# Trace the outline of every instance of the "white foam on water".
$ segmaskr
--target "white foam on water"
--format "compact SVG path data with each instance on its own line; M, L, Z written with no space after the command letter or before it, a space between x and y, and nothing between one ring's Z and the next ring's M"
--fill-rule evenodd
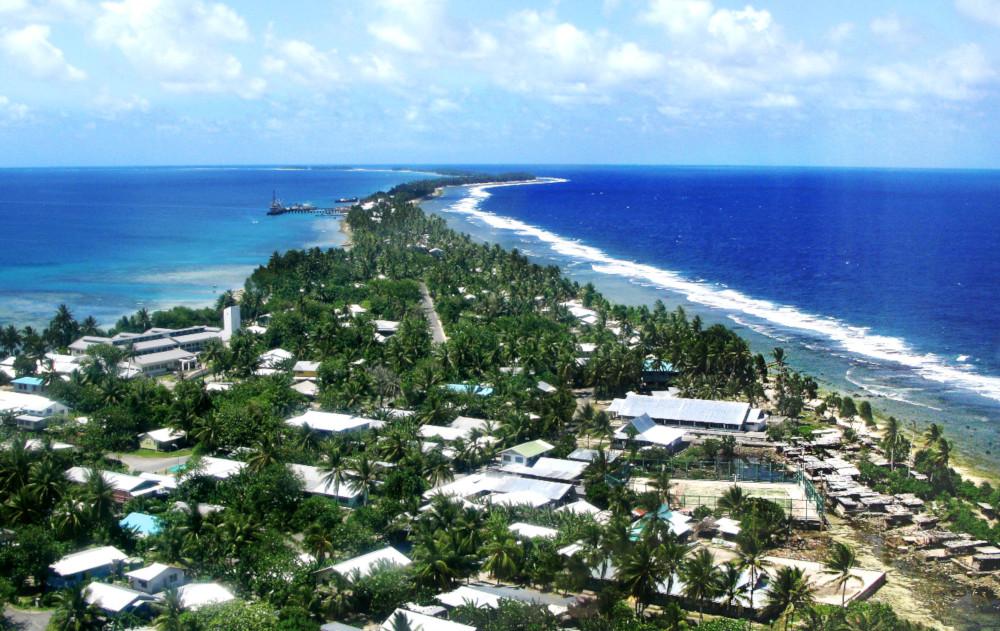
M845 375L845 379L849 382L874 395L891 400L940 412L942 409L931 405L915 401L905 396L905 393L921 391L917 388L897 388L895 389L875 384L867 383L851 376L851 369L849 369Z
M755 318L767 323L825 338L851 354L907 367L925 379L976 393L991 400L1000 401L1000 377L979 374L967 365L957 367L938 355L918 351L901 338L877 334L868 327L852 325L833 317L807 313L795 307L745 295L733 289L687 279L679 273L649 265L612 257L600 249L509 217L497 215L481 209L482 202L490 196L488 189L501 186L521 185L521 183L504 183L469 187L468 195L443 210L470 216L495 229L504 230L543 241L556 253L589 263L594 271L625 278L640 283L650 283L656 287L683 295L688 301L708 307ZM546 178L533 184L565 182L555 178Z

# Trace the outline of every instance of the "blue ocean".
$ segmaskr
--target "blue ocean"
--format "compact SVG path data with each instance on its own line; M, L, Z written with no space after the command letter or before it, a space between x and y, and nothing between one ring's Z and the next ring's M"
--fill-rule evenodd
M1000 245L1000 172L784 168L644 167L533 167L534 172L557 180L546 184L452 190L428 206L458 228L480 238L522 250L539 261L561 265L579 282L591 282L619 301L636 304L663 300L669 307L680 306L710 322L722 322L739 330L762 353L781 345L791 355L794 365L919 427L929 422L942 422L977 463L997 470L1000 420Z
M487 170L527 169L555 180L546 184L452 189L424 206L475 237L519 249L541 263L561 265L576 281L593 283L615 300L635 304L665 303L738 329L759 352L783 346L796 366L919 427L938 421L977 464L1000 470L1000 304L995 296L1000 284L1000 172L772 168L491 166ZM312 245L337 246L344 240L335 219L301 215L265 216L273 192L286 201L329 205L338 197L362 196L423 176L434 168L415 171L322 167L194 167L190 168L0 169L0 324L45 324L58 304L67 303L78 317L93 315L105 324L139 308L211 304L223 290L241 286L246 275L275 251Z
M376 169L281 167L163 168L0 169L0 323L45 324L58 304L65 302L80 319L91 314L104 325L143 307L154 309L175 305L206 306L225 290L241 287L247 275L277 250L316 245L329 246L343 243L337 220L305 215L265 216L274 192L287 203L305 202L331 207L336 198L363 196L427 174Z

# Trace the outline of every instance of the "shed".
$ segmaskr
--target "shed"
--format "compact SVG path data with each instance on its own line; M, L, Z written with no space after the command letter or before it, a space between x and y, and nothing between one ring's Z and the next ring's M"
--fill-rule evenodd
M140 435L140 447L158 451L172 451L182 446L186 439L186 433L182 431L168 428L161 428L144 433Z

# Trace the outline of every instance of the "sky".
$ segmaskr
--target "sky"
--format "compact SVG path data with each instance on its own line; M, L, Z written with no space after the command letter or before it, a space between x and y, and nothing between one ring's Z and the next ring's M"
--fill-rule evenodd
M803 1L799 0L565 0L561 1L441 0L105 0L0 0L0 166L227 164L539 164L543 163L781 165L1000 168L1000 0Z

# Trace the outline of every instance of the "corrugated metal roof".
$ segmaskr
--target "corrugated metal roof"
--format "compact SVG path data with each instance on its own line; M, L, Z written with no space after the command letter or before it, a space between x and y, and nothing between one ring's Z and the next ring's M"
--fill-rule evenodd
M626 399L614 407L619 415L627 417L638 417L645 414L654 419L682 422L720 424L739 426L746 421L750 408L749 403L722 401L676 398L664 398L628 393Z

